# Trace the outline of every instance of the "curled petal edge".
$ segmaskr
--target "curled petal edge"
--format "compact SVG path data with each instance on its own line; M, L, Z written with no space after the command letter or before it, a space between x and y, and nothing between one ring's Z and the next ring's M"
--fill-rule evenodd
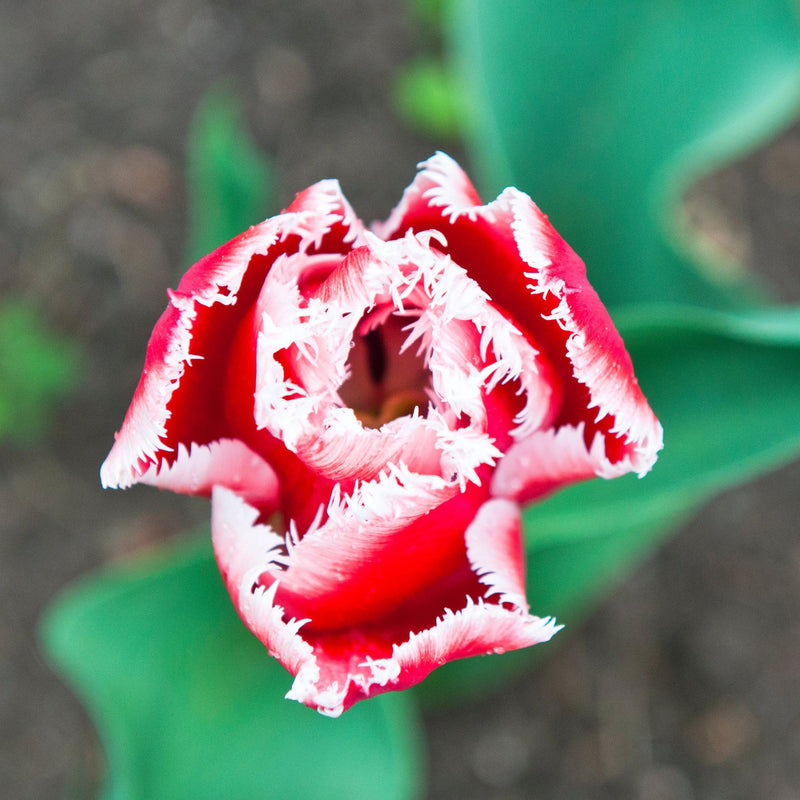
M280 217L255 226L200 261L183 277L176 292L169 292L169 305L158 321L149 342L143 373L120 431L116 434L114 446L102 466L100 474L104 488L125 488L139 481L148 468L175 449L167 443L170 412L168 405L186 371L201 354L191 352L193 324L202 306L233 305L249 262L254 255L268 252L277 239L280 226Z
M595 477L610 479L632 472L643 473L649 470L655 455L647 450L633 448L618 461L612 462L607 458L605 437L600 433L596 433L590 446L586 444L584 423L574 426L563 426L557 430L550 429L537 432L511 445L491 477L490 490L493 496L513 500L519 503L527 503L567 485Z
M480 582L488 588L483 598L494 597L494 602L504 606L509 605L518 610L527 612L529 608L525 594L524 555L519 505L507 499L490 499L482 505L465 532L468 559Z
M233 439L223 439L204 445L192 444L188 447L183 444L178 445L175 459L171 464L153 465L138 478L138 482L188 495L210 495L214 486L222 486L243 496L258 498L261 503L276 503L279 492L279 479L273 468L262 458L241 441Z
M663 429L639 388L630 359L607 311L586 279L583 263L552 227L546 217L526 194L510 187L495 202L508 202L514 216L512 227L520 256L532 270L524 275L532 282L527 286L533 294L552 295L559 302L550 316L567 334L567 356L572 365L575 379L588 388L591 399L589 408L597 408L595 424L610 414L615 420L609 432L623 436L628 444L629 461L627 471L633 468L640 477L651 469L663 444ZM553 257L554 251L561 251L558 258Z

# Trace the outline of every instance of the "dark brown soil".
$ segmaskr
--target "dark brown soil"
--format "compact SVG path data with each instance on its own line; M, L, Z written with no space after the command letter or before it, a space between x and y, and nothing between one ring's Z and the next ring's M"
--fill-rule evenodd
M37 448L0 448L0 793L12 799L84 797L102 763L92 730L80 706L45 665L34 644L35 622L50 596L76 575L207 518L207 503L143 489L103 494L96 475L136 384L149 331L182 267L184 222L183 143L192 110L204 90L219 77L230 77L241 92L254 137L275 159L281 184L279 206L319 177L338 176L356 209L367 219L384 217L412 176L414 164L444 145L411 132L392 115L386 99L387 82L415 47L402 0L306 0L226 3L201 0L0 0L0 293L27 296L52 328L79 342L85 353L81 383L59 409L52 434ZM789 800L800 796L800 621L799 465L721 497L616 591L539 671L477 706L428 718L431 800L585 798L668 800ZM706 236L774 279L785 299L800 300L800 128L791 129L769 147L696 188L686 208Z

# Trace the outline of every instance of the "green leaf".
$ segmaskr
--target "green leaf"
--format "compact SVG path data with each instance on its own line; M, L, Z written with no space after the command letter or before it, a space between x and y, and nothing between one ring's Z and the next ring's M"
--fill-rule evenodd
M408 124L433 137L457 138L461 133L465 114L462 93L454 76L439 59L426 56L420 56L406 64L395 74L391 89L391 100L396 113Z
M689 183L777 130L795 116L800 102L800 32L796 3L791 0L649 0L645 3L526 0L458 0L450 16L449 39L454 60L472 96L470 146L491 196L508 183L529 192L588 265L590 279L606 303L614 306L630 301L734 303L741 295L728 289L737 282L738 268L725 275L723 262L704 272L690 259L695 249L677 218L677 204Z
M618 324L637 367L638 380L665 428L665 448L651 473L641 480L630 476L609 481L595 480L570 487L524 511L528 563L527 594L533 613L554 616L571 626L599 594L652 550L717 491L745 481L795 456L800 450L800 307L733 313L682 307L640 307L618 317ZM437 700L437 693L450 702L479 687L486 692L541 657L553 645L542 645L531 650L491 659L458 662L441 669L423 690L426 700Z
M249 227L261 221L271 213L275 195L270 162L255 146L243 123L240 103L235 93L221 85L210 90L200 102L192 120L187 142L187 179L189 228L186 257L191 264Z
M73 343L57 338L45 328L39 315L32 306L21 300L7 300L0 308L0 440L8 440L18 444L30 444L44 433L56 403L75 383L79 361L79 351Z
M88 706L106 750L110 770L104 796L109 800L251 800L255 798L362 799L385 798L403 800L417 796L420 779L419 733L409 694L385 695L357 705L336 721L283 698L292 679L247 630L235 614L217 571L206 536L202 543L183 544L166 555L108 571L67 591L47 613L41 629L46 652Z

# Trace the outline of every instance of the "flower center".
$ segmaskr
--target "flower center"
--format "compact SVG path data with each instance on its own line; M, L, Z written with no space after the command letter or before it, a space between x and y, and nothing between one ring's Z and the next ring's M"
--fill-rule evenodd
M379 428L388 421L413 413L415 407L423 417L427 412L429 399L426 390L430 385L430 373L421 357L411 348L401 353L407 333L402 330L407 321L407 313L401 317L385 308L375 310L364 316L356 327L348 362L350 377L339 389L340 399L347 404L366 427Z

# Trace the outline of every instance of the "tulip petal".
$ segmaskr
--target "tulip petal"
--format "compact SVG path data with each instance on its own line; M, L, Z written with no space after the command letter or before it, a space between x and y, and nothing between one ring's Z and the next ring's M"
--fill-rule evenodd
M151 465L174 460L178 445L205 444L223 437L226 432L220 429L220 379L225 370L220 363L226 349L225 334L232 336L232 331L242 314L242 303L236 308L237 298L249 266L256 259L256 271L263 273L265 263L254 256L268 253L276 242L280 228L280 221L269 220L250 229L197 263L182 279L176 292L171 292L169 305L158 321L149 341L142 377L115 443L101 470L101 481L105 487L125 487L135 483Z
M581 423L577 426L566 425L556 429L540 431L513 444L505 454L492 476L491 491L494 496L512 499L520 503L530 502L567 485L597 476L607 479L638 471L649 456L633 449L614 462L608 458L605 447L606 439L597 431L590 446L586 446L585 425Z
M253 573L257 576L273 568L281 569L285 563L285 538L277 533L269 524L258 524L259 510L232 491L221 486L215 486L212 492L212 539L215 555L224 580L235 603L243 586L247 585L249 576ZM250 587L254 584L254 579L249 582Z
M257 501L260 507L267 506L276 507L279 495L279 478L275 471L268 463L239 440L224 439L204 445L193 444L187 448L182 442L177 449L177 456L171 464L154 465L141 475L138 482L190 495L210 495L214 485L222 486Z
M611 418L603 430L616 437L619 445L613 453L610 440L606 445L608 458L615 462L627 461L640 476L650 470L663 443L663 430L638 386L629 355L606 310L594 290L588 283L584 265L549 223L546 217L524 193L509 189L514 217L514 234L520 255L531 269L524 274L533 282L527 286L534 294L559 300L550 315L567 334L566 355L572 364L574 378L588 389L590 401L586 410L596 409L596 416L587 420L587 436L593 438L592 429L607 417Z
M252 306L275 259L285 252L330 247L333 253L362 238L364 228L334 181L322 181L300 194L291 207L292 212L274 217L253 227L200 260L183 277L176 291L169 293L170 302L155 327L148 346L143 373L123 425L100 473L104 487L124 487L136 482L152 464L173 463L178 445L206 444L231 434L225 423L223 388L227 355L235 331Z
M462 214L474 214L481 201L476 189L458 163L441 151L437 151L432 157L418 164L418 172L413 181L405 190L398 205L394 208L385 222L372 224L372 229L381 239L388 240L395 238L411 228L419 232L430 228L438 229L438 225L419 225L418 220L428 216L432 209L436 215L453 222Z
M339 182L333 178L319 181L298 194L287 209L287 213L308 214L315 220L315 237L312 241L313 249L319 252L346 252L362 243L365 227L352 208L342 191Z
M514 610L529 611L525 595L524 554L520 510L517 504L505 499L492 499L482 505L465 531L465 539L469 561L480 582L488 587L483 599L496 596L494 601L500 606L510 604Z
M395 468L375 481L361 484L353 492L329 507L327 520L320 528L304 536L290 548L285 572L280 576L279 602L293 614L310 617L316 630L348 627L380 619L394 612L415 597L466 566L464 532L482 498L478 489L460 494L457 487L434 476L420 476ZM424 558L420 553L424 542Z
M216 487L212 495L212 540L216 559L224 581L239 614L246 625L284 667L301 680L307 680L309 671L317 673L313 649L298 633L304 622L296 620L284 621L284 610L274 602L279 583L267 587L257 584L258 576L262 572L281 565L284 541L270 526L256 524L259 512L227 489Z
M409 640L395 647L391 659L397 666L402 677L394 688L403 688L418 683L437 667L450 660L493 653L498 654L549 641L562 627L552 618L542 618L479 601L468 599L467 606L454 612L448 608L433 627L412 635ZM379 660L373 667L376 672L389 668L385 662Z
M452 485L432 476L416 476L407 470L394 469L379 480L357 486L352 494L341 496L335 491L327 509L322 509L308 530L298 531L290 520L285 536L260 526L255 532L249 530L259 513L243 498L217 486L213 495L212 533L218 558L233 598L242 590L241 582L268 586L277 581L281 582L277 601L293 616L310 617L315 628L348 627L383 615L411 600L423 588L467 564L463 534L483 496L477 489L464 496ZM270 558L251 553L247 580L242 569L231 572L232 557L228 554L269 540ZM239 525L248 527L238 543L234 532ZM420 562L419 553L422 542L428 557Z

